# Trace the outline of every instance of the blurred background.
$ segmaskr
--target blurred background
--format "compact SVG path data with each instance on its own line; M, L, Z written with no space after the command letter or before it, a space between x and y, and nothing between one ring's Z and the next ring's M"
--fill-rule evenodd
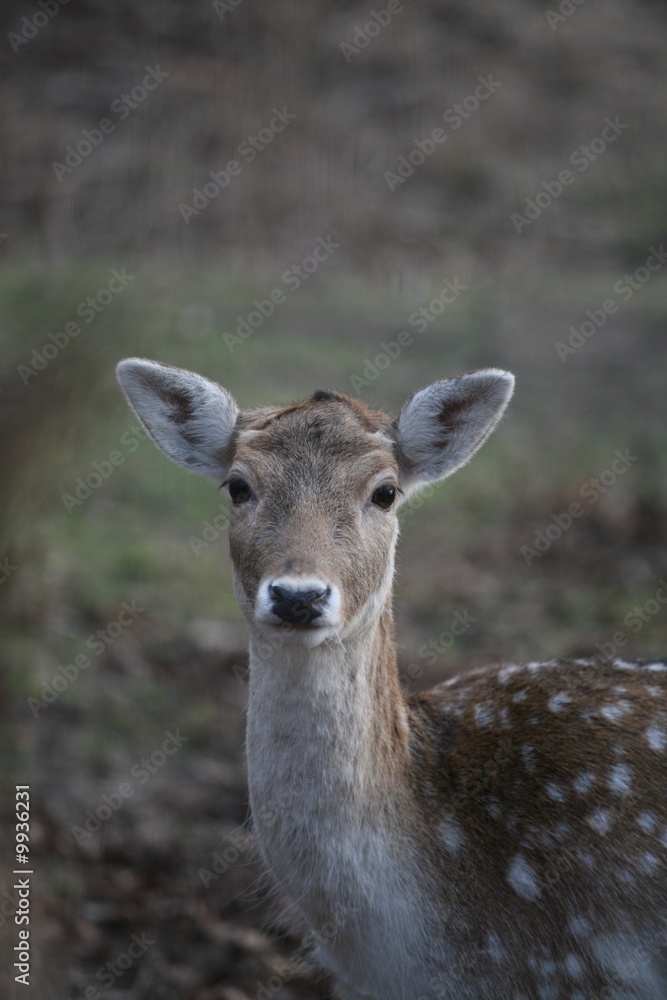
M114 365L131 353L196 370L226 385L243 407L296 400L318 387L335 387L395 413L414 390L436 379L486 365L514 370L518 388L507 419L471 465L404 511L395 610L402 679L410 692L483 662L589 654L665 656L667 574L665 349L667 8L657 0L482 0L359 3L232 0L6 1L1 12L0 386L2 825L0 864L0 973L3 997L34 996L44 1000L252 1000L330 997L328 982L299 963L299 946L263 893L247 821L243 742L246 683L245 638L231 588L223 494L172 465L145 440L114 381ZM31 792L31 986L15 983L15 786Z

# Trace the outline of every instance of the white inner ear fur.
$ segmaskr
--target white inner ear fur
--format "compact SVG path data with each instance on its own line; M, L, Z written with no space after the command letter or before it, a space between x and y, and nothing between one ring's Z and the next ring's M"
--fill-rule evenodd
M467 462L483 443L499 421L513 393L514 377L508 372L497 369L486 369L437 382L413 395L403 407L397 423L397 443L400 449L404 491L408 493L421 485L447 477Z
M217 384L196 374L143 359L129 358L120 362L116 370L118 380L131 406L159 448L177 463L196 473L220 480L225 474L227 461L225 456L238 416L238 407L229 393Z

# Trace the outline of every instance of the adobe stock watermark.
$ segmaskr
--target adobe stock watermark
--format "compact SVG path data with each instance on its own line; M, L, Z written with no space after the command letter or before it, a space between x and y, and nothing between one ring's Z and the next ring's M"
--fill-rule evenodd
M211 884L215 882L240 860L245 857L255 849L255 840L245 824L238 827L225 837L220 851L214 852L209 863L211 867L200 867L197 873L204 888L208 888Z
M224 332L223 339L231 354L240 345L249 339L256 330L263 325L266 319L272 316L277 307L287 302L288 297L284 289L291 293L298 291L302 284L318 271L321 265L328 260L341 245L330 234L325 237L318 237L311 252L298 263L292 265L281 274L280 285L271 290L265 298L252 301L255 308L245 316L238 315L235 332Z
M576 500L568 505L567 510L551 514L550 523L543 529L539 529L535 533L532 545L522 545L520 551L527 565L531 566L535 559L539 558L551 548L573 524L575 519L582 517L586 508ZM603 470L597 477L592 477L581 486L579 494L589 507L594 505L603 497L640 457L632 455L627 448L623 453L619 449L614 452L614 458L608 469Z
M196 217L229 186L233 177L240 176L244 165L250 163L296 118L296 114L288 112L287 107L283 106L280 110L274 106L272 116L267 125L259 129L255 135L248 135L236 148L236 158L231 159L222 169L208 172L209 180L200 187L193 188L191 204L179 202L178 209L185 223L189 224L192 217Z
M653 596L642 603L636 605L624 616L623 624L627 626L630 632L635 635L640 632L647 623L664 611L667 606L667 580L661 577L658 581L658 586ZM626 631L618 629L606 641L594 643L602 659L607 660L617 656L619 650L626 646L630 639L629 635ZM656 664L656 668L662 672L667 670L667 665L661 664Z
M95 972L95 979L100 985L102 989L108 989L133 966L138 959L142 957L155 942L154 938L150 940L145 932L140 934L133 933L125 950L115 957L112 961L108 961ZM76 996L70 995L66 1000L103 1000L103 994L97 986L91 983L85 989L83 995Z
M18 53L24 45L28 44L57 14L62 6L66 5L71 0L38 0L37 8L31 16L25 16L21 19L20 28L17 32L9 32L7 37L14 52Z
M102 794L100 803L93 809L88 809L84 814L83 826L73 825L70 830L78 846L85 844L123 805L126 801L134 796L138 786L143 786L189 739L177 729L175 733L169 730L164 733L165 738L161 745L147 756L143 757L130 767L128 777L133 780L124 781L112 792Z
M511 213L510 220L519 234L543 214L562 194L566 187L574 183L577 175L568 169L562 169L554 180L542 181L541 188L532 198L527 198L523 208L523 214L517 212ZM600 135L590 140L588 144L583 144L571 153L569 160L570 165L576 168L579 174L585 172L629 126L628 122L623 124L617 116L613 118L606 118Z
M103 117L93 129L84 128L76 145L68 144L65 148L64 162L54 160L51 165L57 179L62 183L65 176L69 175L88 157L92 154L93 150L101 145L105 137L115 131L117 123L128 118L132 111L145 101L149 93L157 88L169 75L169 71L160 70L159 63L156 67L145 66L146 73L141 82L133 87L129 93L123 93L111 103L109 111L116 118Z
M19 567L10 561L10 557L6 556L4 559L0 560L0 585L4 584L16 571L17 573Z
M299 624L283 622L270 633L263 632L259 637L249 636L249 659L258 658L268 662L272 657L281 651L286 641L293 636ZM249 678L248 660L242 665L236 662L231 669L240 686L244 687ZM264 814L267 814L266 806Z
M278 957L273 963L273 974L264 982L257 980L255 996L256 1000L272 1000L279 992L284 996L284 988L289 982L305 973L308 968L306 957L298 952L294 952L288 958ZM326 935L322 935L322 941L326 943Z
M248 855L257 855L257 842L250 823L246 822L237 827L223 838L220 849L214 852L209 863L210 867L202 867L198 869L198 876L204 888L208 888L241 860L245 863ZM271 827L284 812L293 806L297 793L293 787L285 789L273 798L270 803L263 803L253 813L252 818L254 825Z
M462 612L455 612L447 628L443 629L437 636L421 646L417 655L430 666L434 665L443 654L449 649L479 620L466 609ZM414 682L418 681L424 676L424 667L421 663L412 662L405 669L401 671L399 676L403 689L408 693L412 691Z
M93 660L85 653L81 652L76 655L71 663L61 665L51 679L43 683L39 698L32 696L26 700L34 718L38 717L40 712L55 702L61 693L69 688L82 672L91 666ZM116 619L108 623L103 629L99 629L89 635L83 644L95 656L99 656L121 635L134 624L140 614L146 609L138 606L134 599L130 602L122 602Z
M46 342L39 348L32 348L30 363L17 365L17 371L24 385L28 385L30 379L41 373L82 331L82 325L74 319L64 324L62 330L48 333ZM126 273L126 267L119 269L113 269L107 285L80 302L75 309L76 316L83 320L83 325L90 325L137 276Z
M619 302L613 298L608 298L596 309L584 311L586 317L577 328L573 324L569 328L570 336L566 343L559 341L554 345L561 362L565 363L570 355L574 354L604 326L609 316L617 312L619 308ZM652 275L661 269L667 261L667 254L662 244L657 248L651 247L645 262L630 275L626 275L614 283L613 290L620 300L625 303L651 279Z
M408 330L401 330L394 340L381 342L379 351L374 357L364 359L361 374L351 374L350 381L353 389L357 391L370 385L402 355L403 351L414 343L414 334ZM421 334L451 305L469 288L456 278L445 280L439 293L408 315L408 325Z
M206 549L220 538L223 533L228 529L231 511L228 503L220 502L218 506L218 513L202 523L200 534L196 535L192 534L188 538L190 546L194 555L198 556L202 550Z
M557 11L551 10L545 11L545 17L552 31L555 31L558 25L568 20L586 0L562 0Z
M356 24L352 32L352 42L341 41L339 47L347 63L351 63L353 57L366 49L374 38L378 36L392 21L394 17L403 13L405 9L401 0L390 0L384 8L369 10L369 20L362 25Z
M273 972L265 982L257 980L256 985L255 1000L272 1000L279 995L284 996L284 988L292 980L305 973L309 966L306 958L301 949L297 949L288 958L278 957L272 962ZM345 905L337 906L328 920L324 921L321 925L309 932L307 940L311 948L316 945L323 949L331 946L340 931L355 913L354 909Z
M412 148L407 155L399 155L395 170L386 170L383 175L391 193L403 185L436 149L447 141L448 131L438 126L422 139L416 139ZM490 73L487 77L477 76L478 83L473 92L457 103L446 109L441 118L449 127L449 132L456 132L467 119L479 109L480 105L494 94L501 85L501 82L495 81Z
M85 478L81 476L76 478L72 493L61 493L61 499L68 513L83 505L92 495L113 473L115 469L125 464L127 457L122 451L115 449L109 453L107 457L99 461L94 461L91 466L91 471L85 474ZM135 424L123 433L120 439L120 443L129 455L137 451L141 443L149 438L148 431L140 424Z
M214 10L221 21L224 21L225 15L232 12L242 4L244 0L213 0L212 5Z
M249 822L245 822L233 830L223 838L220 849L214 852L209 863L210 867L202 867L197 870L199 878L205 889L215 882L241 860L245 863L247 856L257 854L257 842ZM292 786L283 790L268 803L263 803L253 813L252 819L255 826L272 826L283 813L293 806L297 792Z

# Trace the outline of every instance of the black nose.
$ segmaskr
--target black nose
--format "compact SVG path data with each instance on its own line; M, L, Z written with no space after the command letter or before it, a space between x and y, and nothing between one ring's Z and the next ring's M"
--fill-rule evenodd
M270 592L273 603L272 611L285 622L297 624L309 624L322 615L322 605L331 592L331 588L327 586L321 589L299 590L294 590L278 585L270 585Z

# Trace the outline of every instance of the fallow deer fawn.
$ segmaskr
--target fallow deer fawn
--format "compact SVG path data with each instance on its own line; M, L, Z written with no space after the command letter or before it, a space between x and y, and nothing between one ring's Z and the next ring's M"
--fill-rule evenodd
M229 529L235 588L250 634L250 691L247 752L251 804L261 855L294 912L318 943L318 959L335 977L340 997L349 1000L663 1000L667 997L667 667L666 663L582 660L497 666L473 671L417 696L405 697L398 682L391 603L394 552L398 531L397 509L411 490L454 473L480 447L500 418L513 391L513 376L493 368L438 382L410 397L397 420L336 392L321 391L294 405L240 412L227 390L197 375L144 360L127 359L118 366L119 379L131 405L159 447L173 460L228 487L232 503Z

